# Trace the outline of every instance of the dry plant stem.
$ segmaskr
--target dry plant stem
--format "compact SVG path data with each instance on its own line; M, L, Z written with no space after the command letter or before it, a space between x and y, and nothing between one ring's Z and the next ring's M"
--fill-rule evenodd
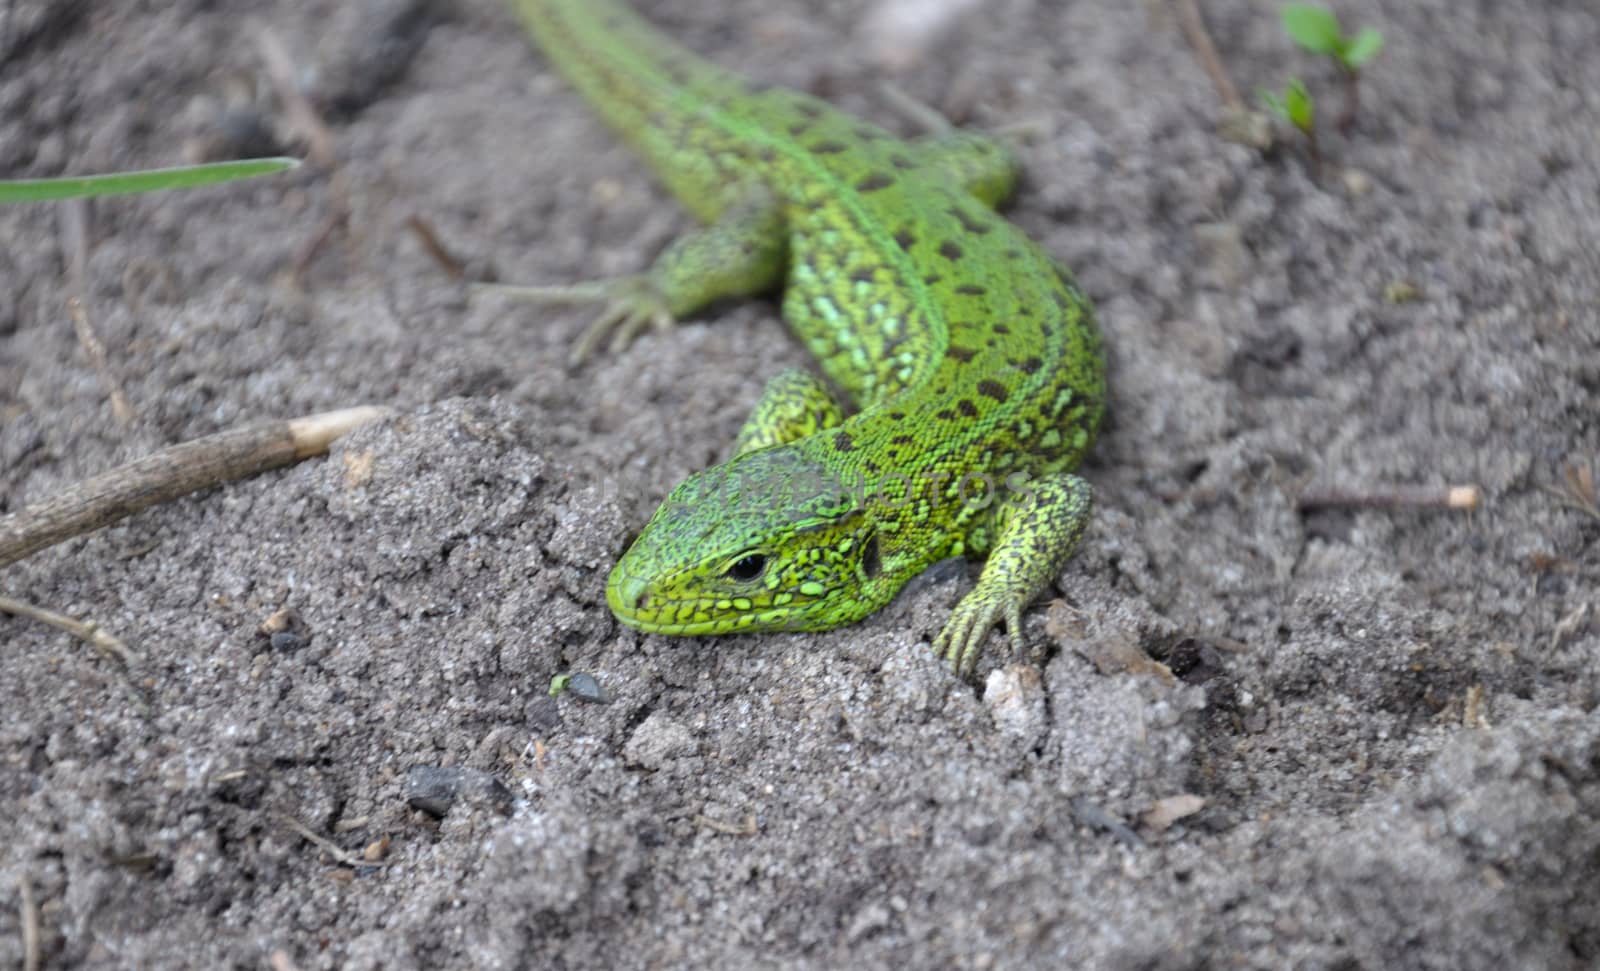
M725 835L740 836L755 836L759 831L755 817L747 814L740 824L735 825L700 814L693 817L696 823L706 828Z
M29 878L24 874L18 877L21 913L20 917L23 952L23 971L38 971L42 961L39 911Z
M454 281L463 281L467 274L465 265L449 251L429 224L417 215L410 215L406 221L406 225L432 259L436 262L449 278Z
M1596 486L1593 470L1589 465L1569 463L1562 469L1563 483L1561 487L1540 486L1541 490L1556 497L1565 506L1576 510L1600 520L1600 492Z
M879 92L891 108L898 113L907 121L918 126L925 134L941 134L951 131L954 127L950 121L936 109L916 99L892 82L879 85Z
M348 218L348 212L336 201L334 210L325 217L314 232L297 250L291 264L291 273L296 285L300 287L303 278L316 255L341 225L345 224Z
M86 291L87 264L89 253L88 241L89 201L85 199L70 199L59 202L58 217L59 241L63 262L66 269L69 292L73 295L81 297Z
M226 431L167 448L67 488L49 499L0 519L0 567L7 566L37 551L117 521L143 509L218 484L241 479L325 452L334 438L388 413L384 408L360 407Z
M331 841L321 836L293 817L280 813L275 815L281 823L334 858L337 863L353 867L379 867L384 865L384 861L367 860L349 852Z
M1225 106L1231 110L1244 110L1244 105L1213 43L1198 6L1197 0L1174 0L1182 29L1189 43L1195 50Z
M287 46L270 28L260 26L257 33L257 48L271 81L293 129L307 141L308 157L320 165L331 169L337 162L336 139L332 131L309 101L301 92L296 81L298 70Z
M1299 498L1298 507L1303 511L1325 508L1428 508L1468 511L1474 511L1481 505L1482 493L1476 485L1442 487L1422 486L1400 486L1353 490L1330 488L1307 489Z
M72 199L61 202L59 213L60 248L67 271L69 295L67 306L79 341L89 358L109 396L116 419L124 428L132 424L135 414L112 370L104 345L91 325L83 303L87 293L87 268L89 253L89 211L87 199Z
M1348 136L1354 127L1360 103L1360 76L1358 71L1346 69L1344 73L1345 100L1335 125L1342 134Z
M109 634L92 622L84 622L0 595L0 612L35 620L59 628L88 643L108 656L119 660L126 665L131 665L139 659L121 640Z
M90 323L81 300L74 296L68 298L67 306L78 337L108 393L115 417L122 426L127 427L133 423L135 414L112 371L104 345Z

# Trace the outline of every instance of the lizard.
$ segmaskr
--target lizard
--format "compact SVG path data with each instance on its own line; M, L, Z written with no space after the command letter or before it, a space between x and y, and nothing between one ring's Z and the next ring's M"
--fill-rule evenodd
M704 225L670 244L645 273L566 286L521 288L533 300L599 301L602 310L572 346L577 363L605 341L618 353L646 329L665 330L716 300L781 292L781 317L827 378L793 369L773 377L736 439L730 460L692 475L672 491L609 573L604 595L617 620L640 631L672 635L831 629L858 622L886 605L908 581L936 562L953 557L987 558L974 588L959 600L931 647L959 673L971 673L989 633L1003 623L1019 654L1024 648L1022 612L1059 574L1090 521L1091 487L1074 472L1096 434L1105 401L1104 355L1092 305L1064 266L997 212L1020 183L1016 154L997 140L944 125L908 140L803 93L752 82L687 51L619 0L510 0L538 49Z

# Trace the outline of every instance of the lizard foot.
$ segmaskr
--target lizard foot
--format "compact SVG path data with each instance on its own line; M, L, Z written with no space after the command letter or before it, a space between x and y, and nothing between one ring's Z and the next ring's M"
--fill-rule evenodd
M609 351L614 354L622 352L648 327L662 333L672 328L676 321L665 296L649 278L643 274L562 286L533 286L477 285L473 290L536 303L604 303L603 309L577 339L568 356L568 364L580 365L609 334Z
M932 645L935 655L947 661L958 675L966 676L971 673L982 653L983 643L990 630L1003 619L1019 656L1024 650L1021 615L1024 603L1017 599L985 591L980 587L961 599Z

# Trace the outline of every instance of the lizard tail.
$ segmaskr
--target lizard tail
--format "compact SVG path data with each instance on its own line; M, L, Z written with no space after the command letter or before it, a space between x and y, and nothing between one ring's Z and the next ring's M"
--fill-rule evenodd
M683 48L618 0L511 0L513 6L543 54L625 141L659 172L669 172L683 164L684 145L703 121L705 110L744 90L746 82Z

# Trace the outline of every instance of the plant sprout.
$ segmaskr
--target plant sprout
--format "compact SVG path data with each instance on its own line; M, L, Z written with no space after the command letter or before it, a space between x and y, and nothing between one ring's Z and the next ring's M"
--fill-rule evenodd
M1282 22L1285 32L1300 46L1309 52L1330 57L1339 64L1345 77L1346 101L1338 122L1341 131L1348 131L1353 124L1359 103L1359 77L1362 68L1373 60L1385 44L1383 35L1375 28L1363 27L1353 35L1347 35L1333 12L1316 4L1290 3L1282 9Z
M1263 103L1270 112L1304 134L1308 142L1313 165L1320 168L1320 152L1315 125L1315 107L1313 99L1303 82L1298 78L1292 78L1282 93L1261 90L1260 96Z
M1268 91L1261 92L1261 98L1268 109L1274 114L1308 136L1314 136L1315 108L1314 103L1304 83L1298 78L1293 78L1281 94Z
M1345 35L1336 17L1331 11L1313 4L1297 3L1285 5L1282 12L1283 26L1288 35L1307 51L1332 57L1350 72L1358 71L1380 51L1384 42L1382 34L1374 28L1364 27L1353 36Z

